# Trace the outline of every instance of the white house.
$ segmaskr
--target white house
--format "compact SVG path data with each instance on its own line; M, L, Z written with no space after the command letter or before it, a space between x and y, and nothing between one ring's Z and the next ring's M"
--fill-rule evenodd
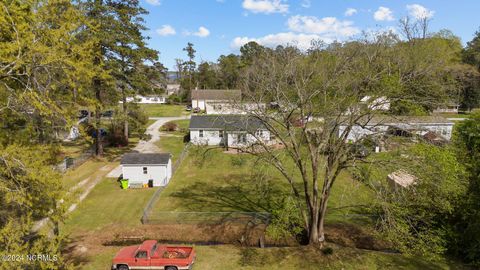
M229 103L241 102L241 90L192 90L191 92L192 108L198 108L202 111L207 111L208 114L208 108L213 109L213 107L218 105L222 106Z
M239 101L238 103L224 102L209 102L205 104L205 110L206 114L216 114L214 115L223 114L234 114L239 115L254 111L261 111L265 110L266 106L264 103L256 104L258 103L244 103Z
M358 141L366 136L382 136L386 134L413 134L423 136L429 132L433 132L447 140L451 139L454 123L446 118L435 116L409 117L403 116L397 116L393 117L389 116L376 116L369 119L361 119L358 124L353 125L352 128L347 137L347 141L352 142ZM341 124L339 127L339 135L340 137L348 126L347 124Z
M179 93L181 86L180 88L180 84L167 84L166 90L167 96L169 96L173 94L178 94L178 91Z
M147 96L137 95L134 97L127 97L125 101L130 102L142 104L163 104L167 101L165 96L157 95L149 95ZM123 103L123 101L119 101L119 103Z
M270 133L259 119L243 115L195 115L191 117L189 129L190 131L190 139L193 144L200 145L227 145L231 147L238 147L251 145L259 140L265 143L271 143L271 138Z
M123 179L128 179L129 187L141 187L145 185L158 186L166 186L170 180L172 173L172 166L171 155L168 153L128 153L123 156L121 160Z
M445 104L447 105L440 106L433 110L433 113L458 113L460 105L459 104L451 103L449 104Z

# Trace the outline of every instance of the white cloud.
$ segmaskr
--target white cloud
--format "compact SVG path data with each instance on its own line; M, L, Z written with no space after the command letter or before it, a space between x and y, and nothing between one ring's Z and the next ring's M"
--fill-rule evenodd
M244 0L242 4L242 7L247 10L254 13L262 13L266 14L277 13L287 13L290 5L286 4L283 0Z
M353 22L349 21L343 21L338 19L334 17L325 17L320 19L316 17L312 16L303 16L297 15L289 18L287 22L288 28L293 31L298 32L314 34L320 34L325 37L333 39L340 39L343 37L348 37L359 33L360 31L357 27L353 26Z
M205 27L204 26L200 26L197 32L193 33L193 35L200 37L206 37L210 35L210 31Z
M161 36L165 36L174 35L176 34L176 30L170 25L162 25L162 27L157 29L156 32Z
M146 0L146 2L152 5L156 6L161 5L161 4L160 0Z
M357 10L354 8L349 8L345 11L344 15L347 16L351 16L357 13Z
M275 47L279 45L295 45L300 49L305 50L311 47L311 42L314 40L322 40L326 42L331 42L334 40L323 38L319 35L315 34L308 34L287 32L285 33L280 33L267 35L259 38L241 37L237 37L232 41L231 46L232 48L237 49L250 41L254 41L264 46L271 47Z
M417 4L411 4L413 5L408 5L406 6L408 11L411 16L417 19L426 18L432 18L434 15L435 11L430 10L421 5Z
M305 8L310 8L311 6L311 0L303 0L301 4L302 7Z
M394 20L393 13L389 8L380 6L377 11L375 11L374 15L374 19L377 21L392 21Z

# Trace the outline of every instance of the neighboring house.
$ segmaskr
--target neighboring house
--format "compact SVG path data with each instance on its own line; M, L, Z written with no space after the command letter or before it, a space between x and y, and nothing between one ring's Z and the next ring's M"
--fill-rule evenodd
M180 90L180 84L167 84L166 91L167 96L169 96L173 94L178 94Z
M366 96L361 99L361 103L366 104L368 104L368 108L372 110L375 110L386 111L390 110L390 105L391 107L390 101L387 97L383 96L379 97Z
M452 104L443 105L445 106L440 106L433 110L433 113L458 113L460 105L458 104L450 103Z
M224 102L210 102L205 104L206 106L205 112L208 114L234 114L238 115L242 114L246 114L253 111L261 111L265 110L266 106L265 104L249 103L243 103L239 101L238 103Z
M167 101L165 96L157 95L149 95L147 96L137 95L134 97L127 97L126 100L128 102L136 103L141 104L163 104ZM119 103L123 103L123 101L119 101Z
M172 173L172 166L171 155L168 153L128 153L123 156L121 160L123 179L128 179L129 187L142 187L146 185L153 186L166 186L170 180Z
M360 103L348 109L347 110L344 114L346 115L357 114L363 110L361 109L365 109L365 104L369 110L376 111L386 111L390 110L391 104L390 100L386 97L385 96L377 97L368 96L364 96L360 101Z
M191 92L192 108L199 108L199 110L208 112L208 108L213 109L214 106L223 106L227 104L233 104L241 101L241 90L210 90L204 89L206 90L192 90ZM219 111L223 109L218 108Z
M193 144L200 145L217 145L235 147L251 145L261 139L265 143L271 143L271 138L270 133L259 119L242 115L195 115L191 117L189 129L190 131L190 139Z
M451 139L453 127L454 123L446 118L435 116L409 117L401 116L391 117L393 116L376 116L369 119L361 119L358 124L353 126L347 138L347 141L354 142L363 138L366 136L382 136L387 134L408 136L417 135L423 136L429 132L433 132L447 140ZM339 129L339 136L343 133L348 126L347 124L340 124Z

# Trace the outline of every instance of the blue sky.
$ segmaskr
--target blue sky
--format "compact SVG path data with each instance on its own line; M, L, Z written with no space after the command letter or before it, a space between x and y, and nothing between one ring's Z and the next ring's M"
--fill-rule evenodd
M291 0L142 0L142 6L150 12L145 18L147 26L150 30L145 33L150 37L149 45L160 52L160 59L170 70L174 69L175 58L186 59L186 53L181 50L189 42L193 42L197 51L196 61L214 61L222 54L237 53L240 46L252 39L266 46L275 46L279 44L295 44L300 47L308 47L311 39L321 39L327 42L353 39L363 31L394 29L398 24L398 20L406 16L426 16L431 19L430 30L448 29L461 38L463 43L472 39L474 33L480 26L478 11L480 11L480 0L414 0L410 1L396 0Z

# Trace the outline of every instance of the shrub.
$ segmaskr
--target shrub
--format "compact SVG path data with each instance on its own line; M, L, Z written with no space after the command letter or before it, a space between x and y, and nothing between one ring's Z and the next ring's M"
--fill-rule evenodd
M161 130L164 131L177 131L179 128L177 124L173 122L168 122L163 125Z

